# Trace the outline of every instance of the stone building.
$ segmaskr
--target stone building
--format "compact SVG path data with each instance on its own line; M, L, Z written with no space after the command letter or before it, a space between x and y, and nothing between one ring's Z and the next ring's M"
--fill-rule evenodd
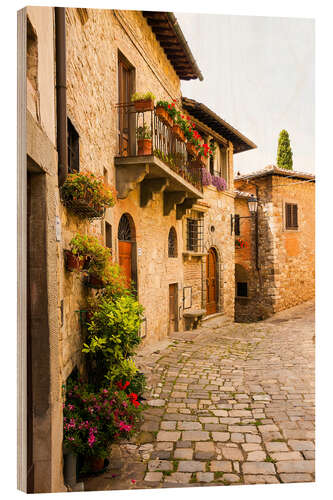
M27 333L27 425L22 428L19 439L28 441L28 455L20 458L20 471L28 470L27 484L19 479L20 487L32 492L65 491L62 472L62 387L74 369L83 370L81 311L86 309L91 290L84 285L81 275L65 271L64 252L76 233L97 235L112 252L113 260L121 265L136 288L138 299L146 310L142 333L145 343L152 343L186 327L190 315L225 314L232 318L234 311L234 247L230 221L234 210L233 154L253 148L254 144L202 104L181 97L180 80L203 78L174 15L166 12L127 11L68 8L29 7L20 12L19 21L23 36L22 74L26 76L26 93L22 100L22 127L26 126L26 149L21 152L22 162L27 168L18 174L22 192L27 188L27 214L23 203L19 213L28 220L27 228L22 227L22 251L27 251L27 275L20 269L22 314L26 313L27 321L22 327ZM211 174L225 178L227 188L221 192L213 185L202 186L201 168L190 165L184 145L172 138L153 110L143 113L134 113L129 98L135 92L152 92L159 99L176 102L190 116L205 139L216 143L216 159L208 165ZM106 211L105 217L90 222L79 217L63 205L59 190L68 172L89 171L99 175L117 190L117 204ZM141 126L149 126L153 141L151 154L141 155L138 150L137 129ZM167 154L170 148L182 158L182 164L175 169L164 161L161 152Z
M274 166L269 166L252 174L240 175L235 178L235 239L241 242L235 250L235 321L254 321L263 319L278 311L289 308L314 297L315 289L315 177L311 174L285 170ZM256 215L250 215L248 202L252 195L258 199L257 224L258 229L256 232Z

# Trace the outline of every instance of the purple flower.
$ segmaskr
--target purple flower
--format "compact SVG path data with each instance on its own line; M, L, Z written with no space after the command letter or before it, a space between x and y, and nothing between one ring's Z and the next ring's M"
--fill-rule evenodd
M212 176L212 185L216 187L218 189L216 190L222 191L226 190L226 182L224 178L217 176Z
M212 184L212 177L209 171L204 167L202 169L202 183L204 186L208 186L208 185Z

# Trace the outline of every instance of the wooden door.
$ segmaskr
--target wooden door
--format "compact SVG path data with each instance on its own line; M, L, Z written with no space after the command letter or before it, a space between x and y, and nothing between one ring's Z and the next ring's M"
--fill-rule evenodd
M206 308L207 315L217 313L217 256L215 251L212 247L208 252L206 267L206 287L207 291Z
M170 284L169 287L169 335L170 335L174 332L178 331L178 285L176 284Z
M128 156L129 146L129 115L130 107L129 107L131 95L131 68L123 60L119 60L118 69L118 92L119 112L118 119L119 141L119 152L121 156Z
M127 286L129 287L131 286L132 276L132 243L128 241L119 241L118 243L119 255L119 264L123 269L125 273L127 281Z

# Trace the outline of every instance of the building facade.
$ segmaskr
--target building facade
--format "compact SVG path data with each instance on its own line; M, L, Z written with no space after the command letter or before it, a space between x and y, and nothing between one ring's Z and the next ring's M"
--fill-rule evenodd
M235 251L235 321L255 321L263 319L276 312L286 309L313 298L315 293L315 177L310 174L284 170L274 166L269 166L252 174L237 176L235 180L236 197L235 202L235 239L238 240ZM256 215L250 216L248 204L251 195L258 199L257 223L258 230L256 232Z
M87 308L87 301L94 292L84 284L81 275L66 271L64 252L75 234L96 235L103 244L111 249L113 260L123 267L129 281L134 283L138 299L146 311L141 333L145 343L153 343L188 327L187 319L190 313L205 315L219 313L234 317L234 242L230 228L234 205L233 154L253 148L254 144L201 103L181 97L181 79L203 78L173 14L165 12L128 11L67 8L30 7L22 11L22 25L26 31L26 77L27 170L21 178L27 180L27 350L28 400L26 438L28 442L28 456L24 458L28 472L27 490L33 492L64 491L62 444L62 388L73 370L84 371L82 348L84 337L81 312ZM217 156L205 167L211 179L203 185L202 168L190 161L184 143L170 135L170 131L159 119L155 110L135 112L131 103L132 93L151 91L158 100L173 101L193 122L206 142L215 144ZM107 210L104 217L93 221L82 219L63 204L59 189L68 173L93 172L117 190L117 203ZM152 144L149 154L140 153L138 134L140 127L149 129ZM223 179L225 184L213 185L213 177ZM169 160L170 153L178 162Z

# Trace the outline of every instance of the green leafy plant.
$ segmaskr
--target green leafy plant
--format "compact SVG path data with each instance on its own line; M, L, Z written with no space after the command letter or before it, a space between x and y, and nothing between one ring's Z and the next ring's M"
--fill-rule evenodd
M136 373L136 368L134 362L130 359L135 353L137 346L142 342L139 334L140 326L142 321L143 307L136 301L134 297L129 294L112 297L106 297L102 295L99 299L88 327L88 333L87 340L84 344L83 352L87 354L90 367L91 367L90 374L94 382L95 386L104 385L111 381L116 381L123 377L132 379Z
M152 137L151 130L148 126L144 124L144 125L137 128L136 131L137 137L139 140L146 139L151 139Z
M85 203L89 208L94 210L99 214L103 214L106 208L115 206L115 194L111 188L105 184L102 177L96 175L91 172L86 171L84 172L78 172L71 174L69 174L61 189L61 194L63 202L68 205L71 206L76 203Z
M135 92L131 97L131 102L142 101L149 101L149 100L153 101L155 100L155 96L152 92L148 91L149 92L143 93Z
M283 129L280 133L278 142L277 159L277 165L281 168L288 170L293 170L293 153L291 148L290 143L289 135L287 131Z

